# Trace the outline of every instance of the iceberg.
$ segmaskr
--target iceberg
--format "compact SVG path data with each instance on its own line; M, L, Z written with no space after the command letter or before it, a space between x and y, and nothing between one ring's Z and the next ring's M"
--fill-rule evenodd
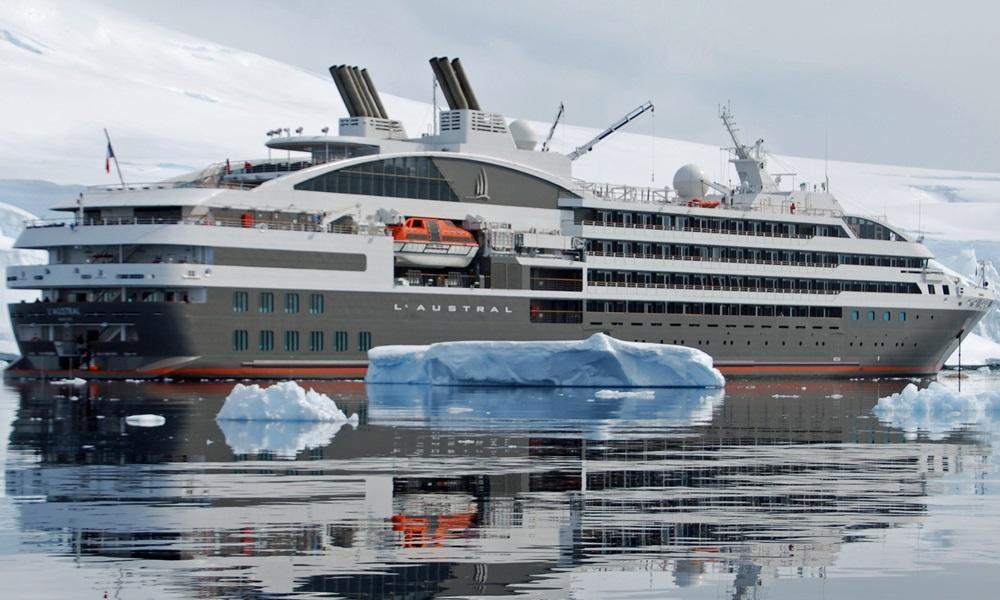
M163 416L152 414L141 414L137 415L128 415L125 420L128 425L138 427L158 427L165 424L166 420Z
M712 358L702 351L682 346L627 342L599 333L585 340L540 342L496 342L476 341L446 342L422 346L380 346L368 352L369 366L365 382L370 383L397 383L434 385L599 387L604 388L667 387L716 388L725 386L725 379L713 365Z
M225 400L224 404L217 415L215 420L254 421L285 421L349 423L355 426L359 423L357 413L349 417L327 396L310 389L306 391L294 381L285 381L263 388L257 384L251 385L236 384Z
M907 439L915 439L918 432L925 432L931 440L940 439L947 433L961 426L989 422L1000 414L1000 390L987 390L976 392L959 392L939 382L931 382L927 388L921 389L911 382L900 392L880 399L872 411L880 421L904 431Z
M58 379L49 381L50 385L67 386L83 386L87 384L87 380L77 377L70 379Z

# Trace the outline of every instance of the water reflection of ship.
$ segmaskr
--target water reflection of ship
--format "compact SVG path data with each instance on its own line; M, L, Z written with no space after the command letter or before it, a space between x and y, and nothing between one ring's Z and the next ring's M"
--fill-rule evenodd
M903 436L866 417L877 394L870 383L840 383L841 401L825 398L830 390L793 393L777 384L748 389L732 385L723 405L713 404L707 420L699 400L662 408L658 426L641 411L642 399L582 401L553 397L545 411L528 406L498 414L499 425L476 413L494 408L495 391L464 399L461 393L427 396L412 388L410 402L372 395L359 431L344 429L325 447L299 455L314 460L280 465L261 463L141 466L117 463L233 460L221 434L210 419L220 399L210 388L143 387L120 402L136 404L136 395L174 407L166 429L112 440L119 432L110 420L78 419L72 411L103 410L96 401L52 402L35 389L22 387L21 409L10 439L20 451L37 453L40 463L7 468L7 494L49 499L17 505L21 529L68 532L64 551L86 555L142 558L247 557L251 581L262 590L281 591L265 567L276 556L296 555L296 591L397 597L446 592L455 595L509 593L511 588L591 586L590 569L632 569L665 574L673 586L697 584L707 574L731 578L735 596L779 572L819 573L832 563L842 544L869 532L918 522L927 511L922 500L938 474L960 471L977 448L959 435L942 444L900 444ZM49 433L36 418L47 409L65 418ZM112 392L98 388L84 393L107 399ZM101 451L80 452L81 441Z

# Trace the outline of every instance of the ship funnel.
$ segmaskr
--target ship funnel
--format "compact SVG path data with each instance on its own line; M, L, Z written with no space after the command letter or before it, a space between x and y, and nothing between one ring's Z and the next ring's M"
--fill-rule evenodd
M455 58L451 63L452 68L462 91L468 104L468 108L474 110L481 110L477 99L473 92L470 84L459 59Z
M385 109L366 69L344 65L339 65L328 68L341 96L350 117L365 117L388 118Z
M450 60L446 57L430 58L431 66L451 110L466 109L481 110L479 103L472 90L459 59Z

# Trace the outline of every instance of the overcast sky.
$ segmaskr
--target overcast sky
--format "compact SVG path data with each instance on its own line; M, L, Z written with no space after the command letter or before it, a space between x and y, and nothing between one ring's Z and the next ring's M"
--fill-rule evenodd
M185 2L154 0L105 0L108 4L161 25L292 64L325 77L328 65L344 63L368 66L380 91L429 101L432 75L426 59L435 56L461 57L482 106L509 116L550 121L561 100L567 105L566 122L600 128L648 98L656 104L656 135L719 144L726 142L717 118L717 105L730 101L747 141L763 137L772 152L822 158L828 131L830 159L1000 172L1000 2L853 1L641 2L510 0L499 2L427 0L416 2L301 0L280 2L243 0ZM631 127L634 132L651 133L655 122L647 119Z

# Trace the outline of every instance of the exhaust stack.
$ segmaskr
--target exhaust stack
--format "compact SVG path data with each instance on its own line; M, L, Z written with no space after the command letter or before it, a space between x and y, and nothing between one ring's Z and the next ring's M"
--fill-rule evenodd
M459 59L450 60L446 57L436 57L429 61L440 86L443 91L450 110L468 109L475 110L481 110L479 103L472 90Z
M476 110L481 110L480 106L476 97L473 92L459 58L456 58L450 63L462 91L467 102L469 109Z
M387 114L379 96L366 69L362 70L355 66L336 65L330 67L329 71L341 96L350 117L370 117L388 119Z

